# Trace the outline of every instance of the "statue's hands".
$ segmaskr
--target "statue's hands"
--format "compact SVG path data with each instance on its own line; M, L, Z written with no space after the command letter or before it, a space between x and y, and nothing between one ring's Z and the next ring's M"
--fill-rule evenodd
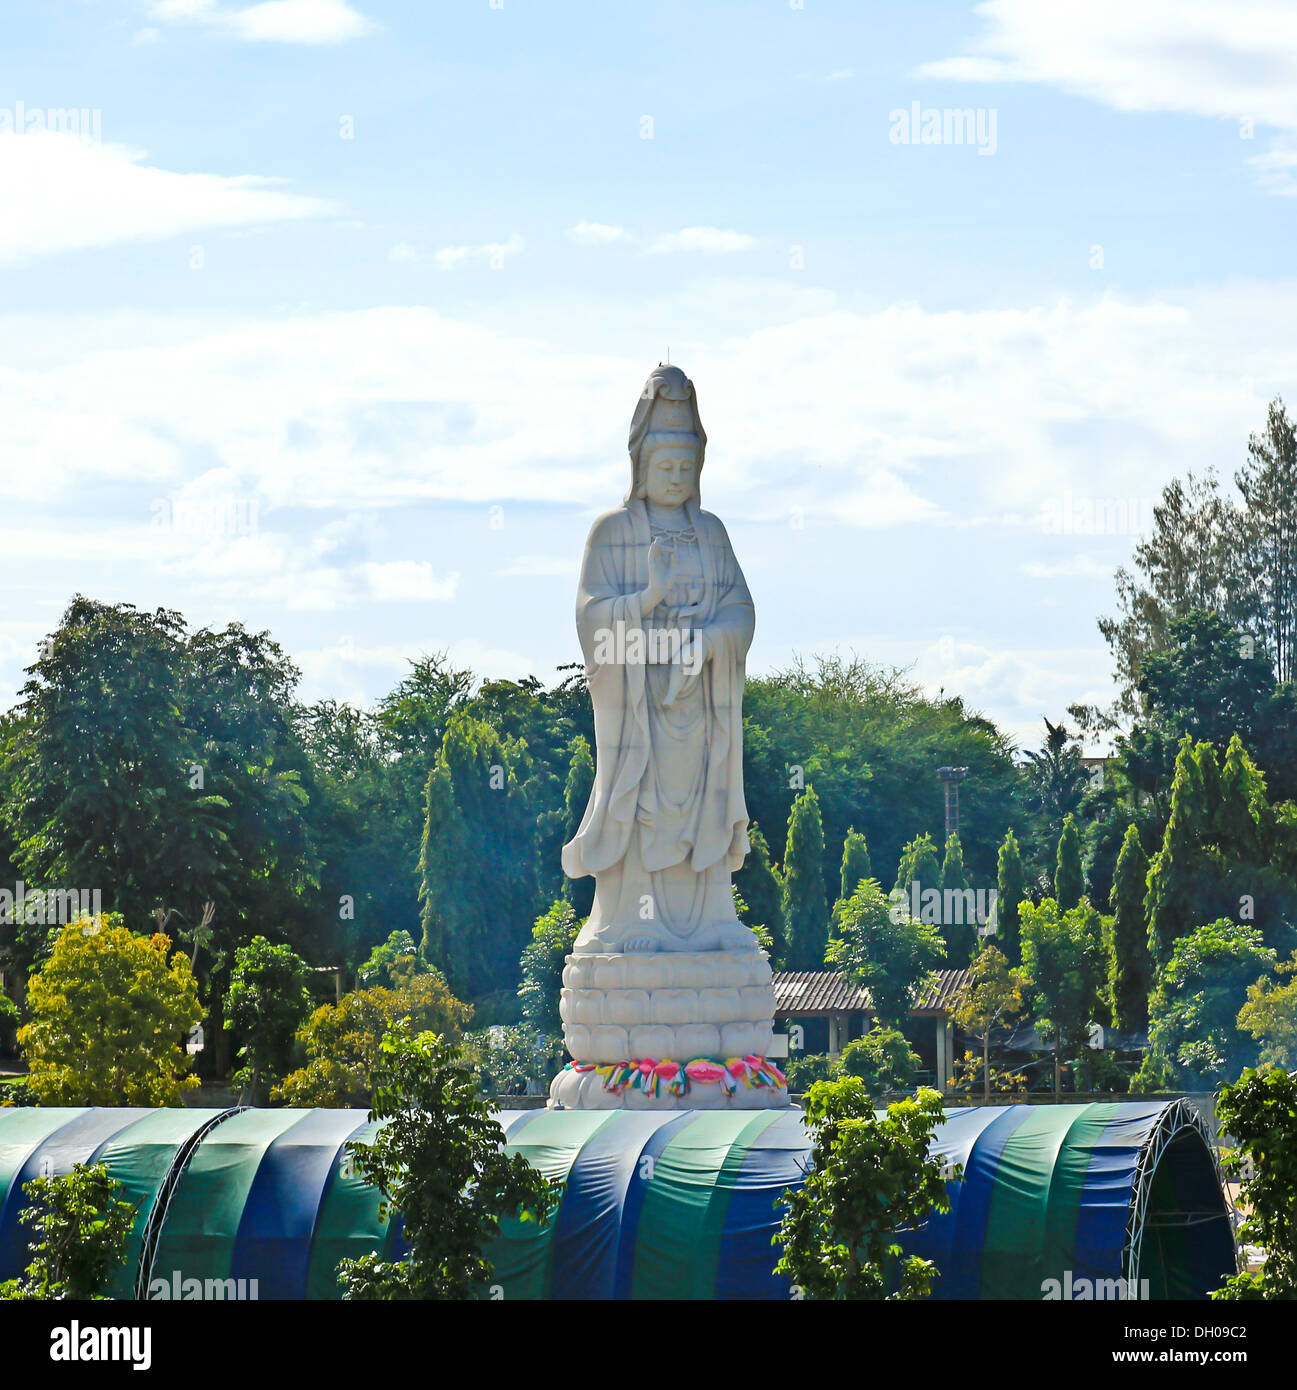
M648 555L649 578L647 587L640 592L641 611L646 615L662 601L669 588L674 551L659 538L651 540Z

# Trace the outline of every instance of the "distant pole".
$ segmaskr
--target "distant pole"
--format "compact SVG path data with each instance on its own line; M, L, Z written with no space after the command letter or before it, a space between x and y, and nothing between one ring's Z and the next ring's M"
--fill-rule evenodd
M968 767L943 766L937 769L937 776L944 783L945 805L945 840L948 841L951 835L959 833L959 785L967 775Z

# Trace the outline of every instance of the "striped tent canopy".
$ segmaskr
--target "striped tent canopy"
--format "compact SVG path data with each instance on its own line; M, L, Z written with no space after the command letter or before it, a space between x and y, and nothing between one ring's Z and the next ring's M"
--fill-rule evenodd
M139 1208L127 1263L113 1291L118 1297L338 1298L337 1264L343 1257L399 1251L399 1233L379 1217L379 1196L354 1173L346 1146L371 1138L376 1128L357 1110L118 1110L0 1109L0 1279L18 1273L26 1262L27 1231L18 1222L24 1180L95 1160L104 1162ZM1190 1104L1170 1103L980 1107L948 1111L934 1149L964 1172L951 1186L952 1210L902 1238L906 1249L936 1262L936 1298L1025 1299L1086 1296L1096 1281L1128 1280L1139 1297L1202 1297L1234 1268L1234 1235L1204 1122ZM500 1113L507 1147L565 1186L558 1212L545 1226L508 1219L492 1251L494 1296L509 1299L769 1299L790 1297L788 1284L773 1275L780 1195L802 1181L810 1149L800 1111L526 1111Z

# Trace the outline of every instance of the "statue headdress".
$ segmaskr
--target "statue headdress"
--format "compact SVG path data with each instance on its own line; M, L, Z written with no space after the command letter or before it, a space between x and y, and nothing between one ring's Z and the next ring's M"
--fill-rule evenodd
M634 498L641 481L645 456L652 447L659 444L687 445L697 452L696 478L701 475L706 445L706 434L700 421L694 385L678 366L659 364L651 373L641 393L632 418L628 443L632 466L632 478L627 500Z

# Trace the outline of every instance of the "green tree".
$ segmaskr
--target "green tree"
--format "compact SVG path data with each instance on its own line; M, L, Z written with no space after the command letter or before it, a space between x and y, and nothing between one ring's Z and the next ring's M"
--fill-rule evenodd
M868 1089L859 1076L815 1083L803 1099L813 1143L804 1185L783 1195L787 1208L775 1241L784 1248L774 1272L787 1276L804 1297L817 1300L883 1300L927 1297L936 1271L932 1262L904 1254L895 1237L899 1231L919 1228L935 1213L945 1213L950 1205L941 1161L930 1153L933 1136L944 1115L937 1092L921 1088L916 1097L889 1105L885 1117L876 1117Z
M873 877L870 857L865 836L851 827L844 841L841 865L839 904L848 900L861 882Z
M1293 1200L1297 1179L1297 1079L1278 1067L1264 1070L1246 1070L1234 1084L1225 1083L1216 1099L1216 1118L1222 1134L1230 1135L1237 1147L1223 1162L1227 1172L1242 1180L1238 1206L1243 1216L1237 1238L1266 1252L1260 1271L1234 1273L1211 1297L1222 1300L1297 1299L1297 1205Z
M914 886L918 884L918 895L926 890L939 888L941 876L941 862L931 835L925 832L913 838L905 846L899 863L895 889L902 891L910 903L914 900Z
M1237 1020L1239 1030L1248 1034L1260 1045L1259 1061L1262 1066L1278 1066L1290 1070L1297 1069L1297 978L1283 983L1273 978L1263 977L1247 987L1246 1001L1240 1009ZM1276 966L1276 976L1297 973L1297 953L1291 961Z
M1042 838L1046 845L1055 843L1064 830L1067 817L1078 811L1089 783L1089 776L1083 764L1080 744L1063 723L1054 724L1045 718L1046 738L1040 751L1026 750L1028 801L1041 826Z
M357 979L360 987L385 987L396 989L408 984L417 974L436 973L423 959L420 946L408 931L399 929L390 933L386 941L375 947L357 971Z
M968 965L977 941L977 918L969 892L968 876L965 869L961 844L957 834L952 834L947 839L941 873L940 884L943 907L943 935L947 945L948 963L954 968L963 968Z
M982 1043L983 1101L989 1104L991 1088L991 1043L997 1032L1007 1033L1020 1016L1024 1005L1022 972L1011 967L1005 954L989 943L973 957L967 977L955 1001L952 1018L957 1027Z
M882 1027L875 1025L869 1032L847 1044L839 1060L839 1074L857 1077L862 1080L870 1095L878 1097L907 1088L921 1064L921 1059L898 1029Z
M289 946L272 944L259 934L248 945L237 948L226 1002L228 1023L244 1037L240 1054L246 1065L234 1078L249 1089L253 1105L262 1102L271 1085L288 1072L296 1032L311 1010L307 965Z
M24 1275L0 1283L0 1300L100 1300L125 1259L127 1242L135 1221L136 1209L120 1198L124 1185L111 1177L105 1164L76 1164L68 1174L34 1178L22 1184L30 1202L19 1215L19 1222L34 1227L36 1239Z
M1201 904L1198 896L1197 845L1202 833L1205 809L1202 803L1201 771L1191 738L1186 735L1179 745L1172 785L1171 809L1161 848L1153 858L1147 878L1146 911L1148 919L1148 949L1155 971L1166 964L1176 939L1191 929Z
M1062 830L1058 843L1054 879L1054 896L1061 910L1065 912L1078 905L1084 893L1084 883L1081 856L1080 838L1073 815L1069 813L1064 819Z
M524 1021L537 1033L560 1041L563 1033L559 1004L565 962L572 949L582 924L570 902L559 900L537 919L532 929L531 939L523 951L520 967L522 980L519 991Z
M71 923L55 939L50 957L29 980L27 1004L30 1018L17 1037L29 1061L28 1083L42 1104L71 1106L180 1105L182 1090L196 1086L185 1045L188 1034L203 1016L188 958L178 951L168 960L169 940L165 935L141 936L128 930L117 913Z
M528 775L526 746L461 710L452 715L426 786L426 819L420 861L424 954L444 972L456 994L472 999L517 986L518 961L535 915L534 811L521 788Z
M1148 1020L1148 998L1152 983L1145 901L1149 866L1136 825L1127 828L1117 861L1110 901L1114 917L1108 968L1108 981L1115 1028L1129 1032L1144 1031Z
M1061 1059L1064 1049L1071 1055L1087 1045L1089 1028L1096 1014L1106 966L1100 917L1087 900L1063 913L1054 899L1046 898L1038 905L1022 904L1023 967L1029 1001L1037 1013L1037 1026L1043 1037L1054 1043L1054 1094L1061 1091Z
M777 866L772 862L770 848L759 826L753 821L748 828L750 849L743 866L734 876L734 884L743 901L744 910L739 913L741 920L751 928L764 927L771 941L770 953L774 969L783 969L787 953L787 940L783 912L783 882Z
M868 991L873 1016L883 1026L900 1027L922 990L931 980L934 967L945 959L945 944L937 928L911 916L903 903L884 895L876 879L862 882L849 899L840 922L839 936L828 945L828 960L853 983Z
M504 1136L489 1104L479 1094L473 1072L454 1045L431 1034L392 1033L384 1039L375 1070L370 1120L385 1122L371 1143L351 1145L359 1174L382 1192L381 1215L400 1214L408 1255L392 1263L373 1255L341 1261L339 1272L346 1299L459 1300L479 1296L493 1272L485 1251L507 1218L544 1223L557 1205L559 1189L521 1156L504 1154Z
M1248 594L1255 608L1257 633L1271 658L1279 681L1291 681L1297 674L1297 436L1281 399L1277 398L1269 404L1265 432L1249 437L1248 460L1235 478L1244 503L1243 546L1239 556Z
M474 1011L452 995L439 973L416 974L397 988L378 987L347 993L339 1003L320 1005L299 1029L298 1038L306 1057L304 1065L288 1075L272 1091L271 1100L293 1107L353 1107L369 1103L372 1076L385 1035L407 1021L415 1031L431 1031L457 1042Z
M1239 1031L1238 1014L1246 999L1248 985L1274 970L1276 953L1265 946L1259 929L1223 918L1200 926L1177 940L1149 1001L1151 1055L1145 1062L1151 1076L1161 1061L1196 1084L1215 1084L1228 1079L1256 1060L1256 1046Z
M1019 962L1021 957L1020 924L1020 905L1027 897L1025 873L1017 839L1010 828L998 852L996 912L997 942L1010 964Z
M788 941L786 967L791 970L810 971L823 969L827 942L828 906L824 873L824 838L818 798L812 787L807 787L794 803L788 826L783 889L783 915Z

